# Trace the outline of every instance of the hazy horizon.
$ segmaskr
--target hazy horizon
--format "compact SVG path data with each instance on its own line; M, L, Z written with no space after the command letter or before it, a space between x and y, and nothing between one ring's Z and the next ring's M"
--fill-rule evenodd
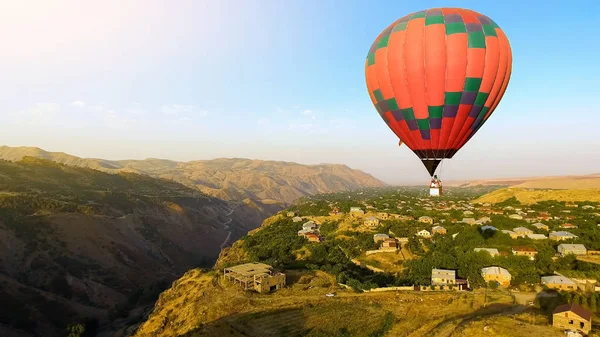
M364 81L364 61L372 41L387 25L404 15L425 8L445 6L440 0L415 3L352 1L222 1L218 2L184 1L169 5L158 1L120 1L86 2L59 0L50 2L26 1L0 4L0 40L4 42L0 84L0 144L10 146L35 146L51 152L63 152L81 157L116 160L155 158L184 161L231 157L298 162L303 164L336 163L364 171L390 184L427 181L429 176L418 159L407 147L398 147L397 137L389 130L372 105ZM589 1L551 5L544 2L485 3L461 0L454 5L473 9L492 17L506 33L511 43L514 63L511 81L502 101L492 117L470 142L440 169L444 180L462 180L597 173L600 169L600 139L595 132L600 120L600 111L595 99L600 67L595 59L599 48L589 39L600 32L592 16L597 16L599 4Z

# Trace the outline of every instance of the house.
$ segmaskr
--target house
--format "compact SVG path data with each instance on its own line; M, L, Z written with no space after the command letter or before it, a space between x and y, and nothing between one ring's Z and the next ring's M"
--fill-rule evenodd
M312 230L316 230L318 229L318 225L312 221L307 221L309 222L306 222L302 225L303 229Z
M524 217L518 214L513 214L509 215L510 220L511 219L515 219L522 220L523 218Z
M529 234L528 233L527 238L534 240L544 240L549 238L543 234Z
M582 209L587 210L591 210L595 209L595 207L590 205L585 205L581 207Z
M517 235L517 236L521 237L525 237L529 234L533 234L533 231L527 228L523 227L518 227L513 229L513 230Z
M560 244L557 248L558 253L562 256L565 256L570 254L577 255L585 255L587 254L587 250L583 244Z
M386 234L376 234L372 237L374 238L374 242L384 241L385 239L389 239L389 236Z
M390 215L388 213L384 212L379 212L378 214L377 212L377 217L381 220L385 220L389 219Z
M260 293L264 293L283 288L286 283L286 278L285 274L273 271L273 268L269 265L255 262L235 266L227 268L225 268L223 272L225 280L238 284L245 290L253 289Z
M445 228L441 226L434 226L432 229L431 233L434 235L437 234L445 235L447 232Z
M493 226L487 225L485 225L480 227L481 232L484 232L488 230L495 231L493 232L497 231L497 228Z
M537 229L544 230L548 231L549 230L549 226L542 223L537 222L539 223L534 223L532 226L536 227Z
M463 211L463 215L469 216L467 215L473 215L474 213L472 211L466 210L467 211Z
M416 235L424 238L429 238L431 237L431 233L428 231L424 229L416 233Z
M395 251L398 249L398 245L396 240L393 238L388 238L384 240L383 241L381 247L380 246L379 250L386 251Z
M472 225L476 224L476 222L475 218L463 218L461 222L467 224Z
M486 267L481 269L481 274L486 283L493 281L497 281L499 285L504 286L509 286L511 281L512 277L508 270L504 268L496 266Z
M510 211L514 210L514 207L510 206L507 206L502 209L504 210Z
M512 253L517 256L526 256L530 258L530 260L534 260L536 255L537 255L537 251L532 248L525 246L518 246L512 248Z
M476 252L485 251L489 253L492 257L499 256L499 251L495 248L475 248L474 251Z
M295 213L291 211L286 213L287 217L294 217L295 215Z
M566 277L561 275L553 275L541 277L541 284L551 289L570 291L574 291L577 290L577 284L573 281Z
M455 284L456 282L456 271L454 270L436 269L432 269L432 273L431 282L432 285L446 285Z
M379 224L379 219L373 216L368 216L370 217L365 218L364 223L365 226L372 228L377 227Z
M567 229L572 229L577 228L579 227L570 223L566 223L561 225L560 224L560 228Z
M359 207L351 207L350 209L350 213L351 217L360 217L364 216L364 211Z
M565 304L557 306L553 312L552 323L553 327L565 330L573 330L583 332L584 334L588 334L592 327L592 313L574 302L573 304Z
M519 237L515 232L508 230L502 230L502 233L510 235L511 238L515 239Z
M296 216L295 217L294 216L292 220L295 224L296 222L300 222L304 219L300 218L302 217Z
M551 240L560 241L565 240L576 239L579 237L567 231L554 231L556 232L552 232L548 235Z
M432 218L428 216L423 216L419 217L418 221L422 223L429 224L433 224L434 222L433 218Z
M479 222L483 224L490 222L491 222L491 218L487 217L481 217L481 218L477 220Z
M318 234L314 233L308 233L303 236L307 239L308 239L309 242L321 242L321 238Z
M304 229L299 230L297 233L298 236L307 236L305 235L309 234L314 232L310 229L306 229L302 228Z

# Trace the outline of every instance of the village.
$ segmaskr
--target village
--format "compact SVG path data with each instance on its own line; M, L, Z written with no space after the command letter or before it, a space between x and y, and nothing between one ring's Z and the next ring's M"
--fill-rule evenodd
M394 281L375 282L369 281L359 282L360 276L354 278L338 275L339 286L357 288L363 291L466 291L483 288L505 291L528 299L523 302L529 306L540 306L545 297L567 298L568 303L552 308L552 325L574 336L589 334L592 328L592 319L600 303L600 246L600 214L596 203L570 203L548 202L531 205L521 205L513 201L497 204L481 203L464 196L437 198L421 197L410 191L373 191L367 190L344 194L316 196L300 202L279 216L295 227L295 235L306 243L309 251L316 253L318 246L329 247L334 242L355 265L376 275L393 275ZM247 289L252 288L260 292L274 291L285 286L285 277L268 264L262 264L252 268L256 273L231 269L223 270L227 276ZM462 259L475 261L467 266L461 266ZM299 250L295 250L296 258L302 260ZM429 265L429 272L425 276L424 265Z

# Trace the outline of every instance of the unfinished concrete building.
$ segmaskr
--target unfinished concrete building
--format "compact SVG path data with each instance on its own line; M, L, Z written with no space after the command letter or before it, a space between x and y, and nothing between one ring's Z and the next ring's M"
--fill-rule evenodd
M233 282L241 286L245 290L253 289L260 293L264 293L280 289L286 285L286 276L282 273L273 271L272 266L261 263L248 263L224 269L224 276L226 280Z

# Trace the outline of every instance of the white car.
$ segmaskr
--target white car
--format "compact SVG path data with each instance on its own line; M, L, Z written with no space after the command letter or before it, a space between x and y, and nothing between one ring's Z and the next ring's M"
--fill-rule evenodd
M333 293L329 293L325 295L328 297L333 297L336 295Z

